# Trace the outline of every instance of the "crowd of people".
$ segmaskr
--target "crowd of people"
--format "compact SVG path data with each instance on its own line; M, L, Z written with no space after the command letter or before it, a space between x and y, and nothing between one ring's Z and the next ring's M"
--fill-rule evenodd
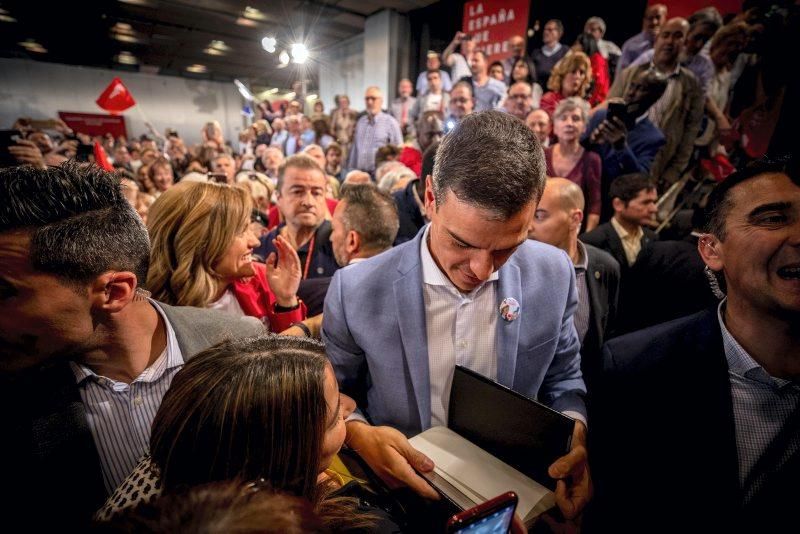
M416 80L401 79L391 101L380 87L367 87L361 113L341 94L328 115L321 101L261 102L256 119L234 140L226 140L219 122L206 123L193 147L172 128L130 139L75 133L62 121L17 120L0 177L0 362L9 436L4 444L14 509L34 525L94 526L102 531L171 531L187 525L219 525L220 532L247 529L260 520L276 532L417 531L430 528L427 500L439 496L419 474L433 470L433 462L411 446L406 438L446 422L453 368L460 364L575 419L570 451L551 465L548 474L556 480L554 521L592 532L674 530L770 531L788 524L800 465L800 176L794 155L766 156L778 92L767 33L791 16L788 11L755 9L723 18L714 7L672 19L665 4L647 6L641 32L619 45L605 39L606 21L592 16L572 45L561 43L566 28L556 18L543 25L542 46L529 53L524 36L510 38L511 57L492 64L470 35L459 32L442 52L430 51ZM676 498L709 508L676 512ZM384 488L414 490L402 498Z

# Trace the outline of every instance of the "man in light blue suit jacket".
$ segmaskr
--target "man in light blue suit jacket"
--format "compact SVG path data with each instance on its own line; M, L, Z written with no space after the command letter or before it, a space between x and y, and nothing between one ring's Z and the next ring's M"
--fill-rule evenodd
M576 284L571 260L561 250L527 240L528 229L544 187L545 164L541 146L524 124L508 114L492 111L469 115L440 143L432 175L426 177L425 208L431 222L411 242L335 273L325 303L323 337L342 391L355 396L375 427L363 421L347 422L348 442L388 483L404 483L424 494L425 484L409 466L428 472L433 464L409 445L405 437L446 422L454 366L462 365L576 418L572 450L550 467L549 475L559 480L555 499L565 517L575 517L588 500L590 483L586 467L584 385L580 369L579 342L572 318L577 306Z
M420 243L427 231L423 227L415 239L377 256L336 272L326 298L323 335L342 391L356 396L373 424L393 426L410 437L431 427L431 399L428 349ZM574 272L567 255L554 247L529 240L520 246L498 272L496 306L499 311L502 299L513 298L520 304L519 319L497 321L497 378L500 383L530 397L537 398L558 411L586 414L582 397L585 392L580 370L579 343L572 316L578 304Z

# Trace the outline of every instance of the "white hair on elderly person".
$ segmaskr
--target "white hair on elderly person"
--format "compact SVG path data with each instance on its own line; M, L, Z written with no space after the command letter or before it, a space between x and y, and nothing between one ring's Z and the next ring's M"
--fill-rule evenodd
M348 172L343 183L344 184L360 184L371 183L371 179L369 174L363 171L357 170L353 170Z
M388 173L398 169L406 166L402 163L395 160L391 160L385 162L378 166L375 172L375 179L376 183L380 183L381 179Z
M400 167L392 169L387 173L376 183L379 190L386 193L390 193L402 189L412 180L417 178L417 175L410 169L404 165L400 164Z
M559 102L554 111L552 118L555 119L562 116L564 114L572 111L577 110L581 113L584 123L588 122L590 110L590 107L587 101L582 98L576 97L570 97L564 99Z

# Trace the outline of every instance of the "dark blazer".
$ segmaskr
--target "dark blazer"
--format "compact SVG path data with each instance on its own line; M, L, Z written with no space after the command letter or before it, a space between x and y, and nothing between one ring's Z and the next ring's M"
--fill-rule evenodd
M324 302L332 277L322 277L320 278L312 278L301 280L297 293L298 298L302 299L306 306L308 316L310 317L322 313L324 308Z
M766 477L763 491L746 506L742 505L738 479L738 461L729 377L716 306L699 313L611 340L604 347L603 370L590 407L589 449L591 453L595 496L588 522L590 532L777 532L778 526L794 524L798 494L796 482L800 473L800 454L796 454L777 470L762 465Z
M399 219L399 230L394 243L394 247L414 238L418 232L425 224L425 219L420 211L419 206L415 198L413 189L419 180L411 180L404 189L393 193L393 197L397 206Z
M107 496L103 483L99 457L87 420L86 411L68 362L64 359L43 369L37 369L2 384L0 395L3 401L6 434L0 445L4 462L3 482L7 490L4 506L7 521L18 520L29 530L57 529L67 531L81 528L103 504ZM254 335L264 331L262 323L252 318L239 319L225 313L197 308L173 307L159 303L174 330L183 356L188 358L226 338Z
M586 281L591 310L589 325L581 347L581 366L589 395L591 395L592 382L601 368L601 348L612 328L616 315L619 292L620 274L620 267L618 262L608 253L591 245L584 244L588 258Z
M618 262L623 275L629 268L626 255L620 238L609 221L600 225L590 232L585 233L580 236L580 240L584 243L601 249L611 254ZM648 228L643 228L644 233L641 240L642 246L642 252L652 242L658 239L657 234Z
M683 240L661 240L653 242L641 253L636 262L627 274L625 282L626 328L630 331L638 330L691 314L707 308L717 301L710 289L704 270L705 265L697 249L697 237L690 236Z

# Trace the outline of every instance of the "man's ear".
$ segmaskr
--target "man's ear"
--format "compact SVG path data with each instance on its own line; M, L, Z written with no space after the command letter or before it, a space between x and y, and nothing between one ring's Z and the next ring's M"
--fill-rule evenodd
M573 209L570 215L570 230L579 230L581 226L584 216L583 210L575 208L577 209Z
M721 271L724 266L724 261L723 248L722 244L717 237L711 234L703 234L698 241L698 251L705 264L711 269L715 271Z
M624 211L625 207L625 204L623 200L619 198L613 198L612 201L612 206L615 213Z
M133 273L128 271L112 272L102 274L95 279L90 288L92 306L93 310L106 313L115 313L120 311L132 301L135 295L135 291L137 286L137 276Z
M426 176L425 183L424 205L427 214L430 214L435 208L435 199L433 191L432 182L432 178L431 174Z
M359 234L354 230L350 230L347 234L345 241L345 248L349 256L355 255L354 254L359 251L361 243L361 238Z

